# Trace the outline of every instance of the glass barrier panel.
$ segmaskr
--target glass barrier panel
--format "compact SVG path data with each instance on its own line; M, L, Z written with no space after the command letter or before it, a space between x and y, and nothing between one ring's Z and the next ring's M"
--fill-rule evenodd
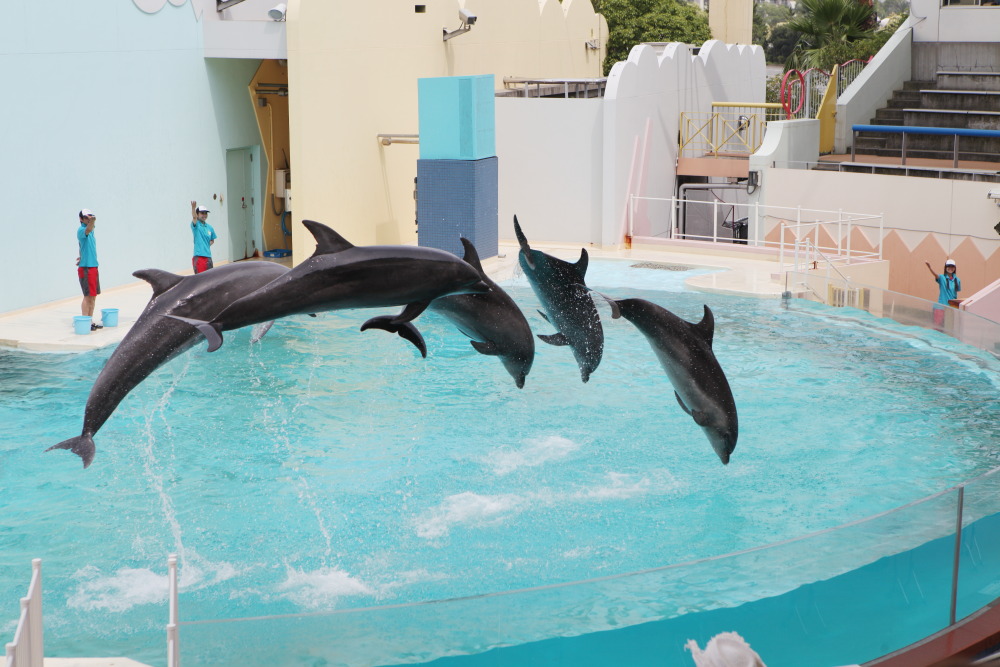
M716 634L732 630L744 636L769 667L801 667L803 663L832 665L859 663L894 651L948 625L957 493L950 491L871 519L788 542L716 558L617 577L454 600L323 613L214 622L181 622L180 651L183 663L203 665L348 665L355 666L435 664L457 667L572 665L579 667L684 665L693 662L685 644L694 639L702 647Z
M958 594L956 608L956 618L961 619L981 609L1000 597L1000 474L994 471L966 483L963 506L963 524L959 565Z

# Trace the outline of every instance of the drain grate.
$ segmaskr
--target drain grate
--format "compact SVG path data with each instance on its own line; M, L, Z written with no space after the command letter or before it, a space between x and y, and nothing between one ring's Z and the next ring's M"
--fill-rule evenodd
M630 268L651 269L673 271L688 271L693 270L694 267L683 265L654 262L640 262L633 264Z

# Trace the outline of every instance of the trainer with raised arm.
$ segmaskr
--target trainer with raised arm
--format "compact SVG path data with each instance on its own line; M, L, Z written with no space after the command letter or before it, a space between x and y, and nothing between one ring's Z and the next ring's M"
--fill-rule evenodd
M194 273L197 274L213 268L211 248L217 236L213 228L207 222L208 209L202 206L198 206L196 201L191 200L191 207L192 216L191 223L194 245L192 264Z
M78 268L78 276L83 295L81 310L82 315L92 317L95 309L97 295L101 292L99 279L95 232L96 216L91 210L84 208L79 211L79 226L77 232L77 237L79 248L79 254L76 261ZM91 321L91 331L103 328L103 326Z

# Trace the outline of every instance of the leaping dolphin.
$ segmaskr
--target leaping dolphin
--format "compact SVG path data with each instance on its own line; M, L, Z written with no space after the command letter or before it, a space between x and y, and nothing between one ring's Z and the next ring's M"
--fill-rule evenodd
M135 323L105 364L92 388L87 401L81 435L64 441L47 449L68 449L81 457L85 468L90 465L95 454L94 436L129 392L159 367L195 344L200 337L199 332L187 325L162 315L176 315L202 319L212 319L234 301L285 274L289 269L273 262L255 261L228 264L199 274L184 277L156 269L137 270L133 275L150 283L153 289L153 296Z
M372 318L365 326L390 330L411 341L424 353L422 337L410 323L436 298L450 294L479 293L488 290L476 269L451 253L433 248L398 245L374 246L354 246L332 229L318 222L304 219L303 224L315 237L318 245L313 255L281 277L233 303L209 322L187 317L184 321L199 329L209 342L208 351L214 351L223 344L221 332L297 314L308 314L339 309L406 306L401 313L393 317Z
M544 342L559 346L566 345L570 346L580 369L582 381L586 383L601 362L604 343L604 334L596 306L585 283L585 278L589 257L585 248L581 250L581 257L574 265L537 250L532 250L520 227L516 216L514 216L515 233L520 245L519 263L536 295L541 302L545 312L538 312L557 329L557 334L537 336Z
M477 251L471 241L461 238L465 251L464 260L477 270L483 282L488 285L490 291L480 294L466 294L441 297L431 302L429 309L446 317L465 335L471 339L471 344L480 354L498 356L509 374L513 377L518 388L523 388L526 376L532 366L535 348L533 336L527 320L520 309L510 296L484 273Z
M675 390L675 396L682 409L702 428L723 464L728 464L738 438L738 416L730 385L712 349L714 333L714 319L711 309L705 304L703 319L697 324L687 322L664 308L645 300L634 298L615 301L621 316L628 320L646 337Z

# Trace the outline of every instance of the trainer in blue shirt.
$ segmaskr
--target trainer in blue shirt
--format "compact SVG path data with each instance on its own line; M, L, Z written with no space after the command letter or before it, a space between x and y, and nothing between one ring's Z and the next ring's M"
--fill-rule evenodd
M217 236L212 226L206 222L209 209L197 205L196 201L191 201L192 214L191 227L194 244L194 250L192 262L194 273L197 274L212 268L213 264L211 253L211 248Z
M97 295L101 293L99 280L95 230L96 216L90 209L81 209L78 215L80 223L77 232L77 237L79 248L79 255L77 259L78 271L78 276L83 295L81 310L82 315L92 317L95 309ZM91 322L91 330L101 329L101 325Z
M947 259L944 266L944 273L940 274L935 273L929 262L924 262L934 278L939 287L939 291L938 304L944 305L948 305L950 300L957 300L957 294L961 289L961 282L957 275L957 266L954 260ZM935 307L934 312L934 323L939 326L943 323L945 311L939 307Z

